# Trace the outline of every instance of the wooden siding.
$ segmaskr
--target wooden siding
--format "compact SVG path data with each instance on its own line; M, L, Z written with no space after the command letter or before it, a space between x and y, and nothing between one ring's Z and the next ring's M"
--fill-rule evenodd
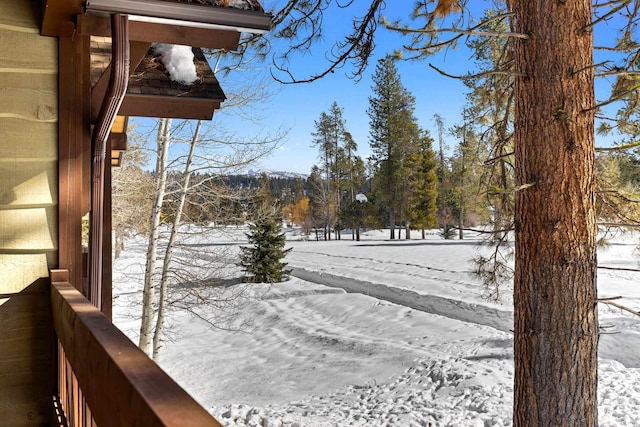
M57 146L58 112L57 74L58 66L57 39L39 36L39 1L15 0L0 2L0 426L49 426L51 414L52 374L52 334L48 270L57 265L57 205L58 201Z

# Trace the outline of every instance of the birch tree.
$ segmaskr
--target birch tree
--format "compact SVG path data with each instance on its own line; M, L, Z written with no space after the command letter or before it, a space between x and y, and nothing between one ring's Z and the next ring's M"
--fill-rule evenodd
M166 315L169 307L186 311L215 327L224 328L235 321L225 314L232 316L238 302L233 300L245 293L240 287L225 293L220 285L225 279L223 265L237 262L227 249L192 247L184 240L189 238L189 225L193 220L184 216L185 211L197 212L199 217L197 231L201 236L218 230L217 224L226 224L229 220L229 213L224 206L231 206L247 198L246 194L237 194L225 188L219 176L238 167L251 163L274 147L277 141L267 140L244 145L218 139L222 136L210 131L203 134L203 122L196 122L193 129L190 123L185 121L177 122L170 119L159 119L155 146L156 166L154 173L155 185L150 217L147 252L143 282L142 310L139 343L140 348L156 360L166 334ZM192 180L193 174L199 171L208 171L208 175ZM216 149L225 151L214 158L210 153ZM234 222L243 222L242 216L239 212ZM186 154L180 149L186 145L190 148ZM209 222L204 222L200 214L204 214Z
M158 298L158 306L155 327L153 333L153 347L152 358L157 361L162 339L165 320L165 313L167 306L167 301L168 297L167 293L169 270L173 256L177 236L182 219L182 215L186 199L189 193L193 162L200 133L202 122L198 119L189 149L184 169L184 176L181 190L178 197L178 203L171 227L169 236L164 254L160 279L160 288Z
M158 255L158 247L162 208L166 191L168 168L168 160L172 121L171 119L160 119L158 123L156 167L156 184L150 219L150 229L144 276L142 306L141 323L138 346L147 354L151 354L156 285L155 280L156 259Z

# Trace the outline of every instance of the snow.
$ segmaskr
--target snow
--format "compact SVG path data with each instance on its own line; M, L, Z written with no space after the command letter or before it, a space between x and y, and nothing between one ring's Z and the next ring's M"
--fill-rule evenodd
M198 79L195 66L192 48L188 46L153 43L153 47L156 53L160 54L161 60L167 71L171 80L187 85L190 85Z
M244 175L251 177L261 177L264 173L270 178L279 178L288 179L301 178L305 179L309 176L306 174L299 173L287 171L283 171L268 169L249 169L244 172Z
M478 245L479 237L469 235L469 240L441 240L434 231L421 241L417 232L412 240L387 241L388 230L363 232L361 242L353 241L346 232L341 241L305 241L290 231L288 245L293 248L286 258L295 275L287 282L275 284L238 284L226 287L224 293L239 293L234 305L217 310L207 307L194 307L200 317L175 309L171 314L169 333L158 363L225 426L307 426L502 426L511 425L513 369L512 300L493 302L484 299L482 286L472 274L472 258L490 249ZM640 319L616 308L600 305L600 324L606 327L600 339L599 388L600 426L640 426L636 413L640 400ZM144 268L144 239L129 241L123 257L114 264L114 322L135 341L139 326L140 278ZM640 297L637 271L599 270L599 297L625 296L620 303L639 311ZM611 246L599 250L599 264L610 267L637 268L637 234L616 236ZM222 235L192 234L183 242L186 246L232 249L247 243L242 227ZM201 318L213 312L231 319L215 328ZM227 279L241 274L233 265L223 270Z

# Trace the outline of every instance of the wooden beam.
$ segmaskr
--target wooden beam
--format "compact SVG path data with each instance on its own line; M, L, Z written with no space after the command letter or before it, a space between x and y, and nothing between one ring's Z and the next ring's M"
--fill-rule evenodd
M119 151L112 151L111 160L111 166L114 167L120 167L122 164L123 152Z
M111 64L105 70L91 91L91 115L92 123L94 123L97 117L107 89L111 72ZM149 50L151 43L147 42L132 42L130 44L130 60L129 75L132 75Z
M42 20L41 35L46 36L71 37L76 33L75 20L75 16L83 12L83 5L86 0L42 0Z
M61 37L59 41L59 170L59 230L58 235L59 267L69 270L71 282L82 289L82 233L83 200L88 189L83 186L84 178L89 179L84 170L91 139L88 119L86 93L89 76L88 72L89 56L89 37L77 36L73 38Z
M128 125L128 116L124 116L120 115L118 116L117 116L112 127L112 133L126 134Z
M128 137L126 133L114 133L112 132L109 137L109 141L111 145L111 150L122 151L126 151L128 148Z
M123 427L134 426L157 427L222 427L216 420L150 359L70 284L61 282L52 284L51 297L54 329L74 372L96 424L101 427Z
M241 33L234 30L223 30L209 29L132 21L130 25L130 40L143 42L175 44L212 49L221 49L233 51L238 48ZM111 37L110 26L108 18L90 15L78 15L79 34Z
M171 97L136 95L127 95L124 100L120 110L120 114L131 116L144 117L192 119L201 120L211 120L215 110L220 108L221 100L216 100L180 97Z

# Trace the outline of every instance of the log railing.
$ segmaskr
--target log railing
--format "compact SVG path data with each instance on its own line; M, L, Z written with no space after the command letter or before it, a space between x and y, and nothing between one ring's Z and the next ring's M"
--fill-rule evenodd
M51 272L52 285L51 292L54 328L58 341L58 390L57 403L61 408L67 425L71 427L161 427L222 427L216 420L137 347L96 308L68 282L68 275L63 269Z

